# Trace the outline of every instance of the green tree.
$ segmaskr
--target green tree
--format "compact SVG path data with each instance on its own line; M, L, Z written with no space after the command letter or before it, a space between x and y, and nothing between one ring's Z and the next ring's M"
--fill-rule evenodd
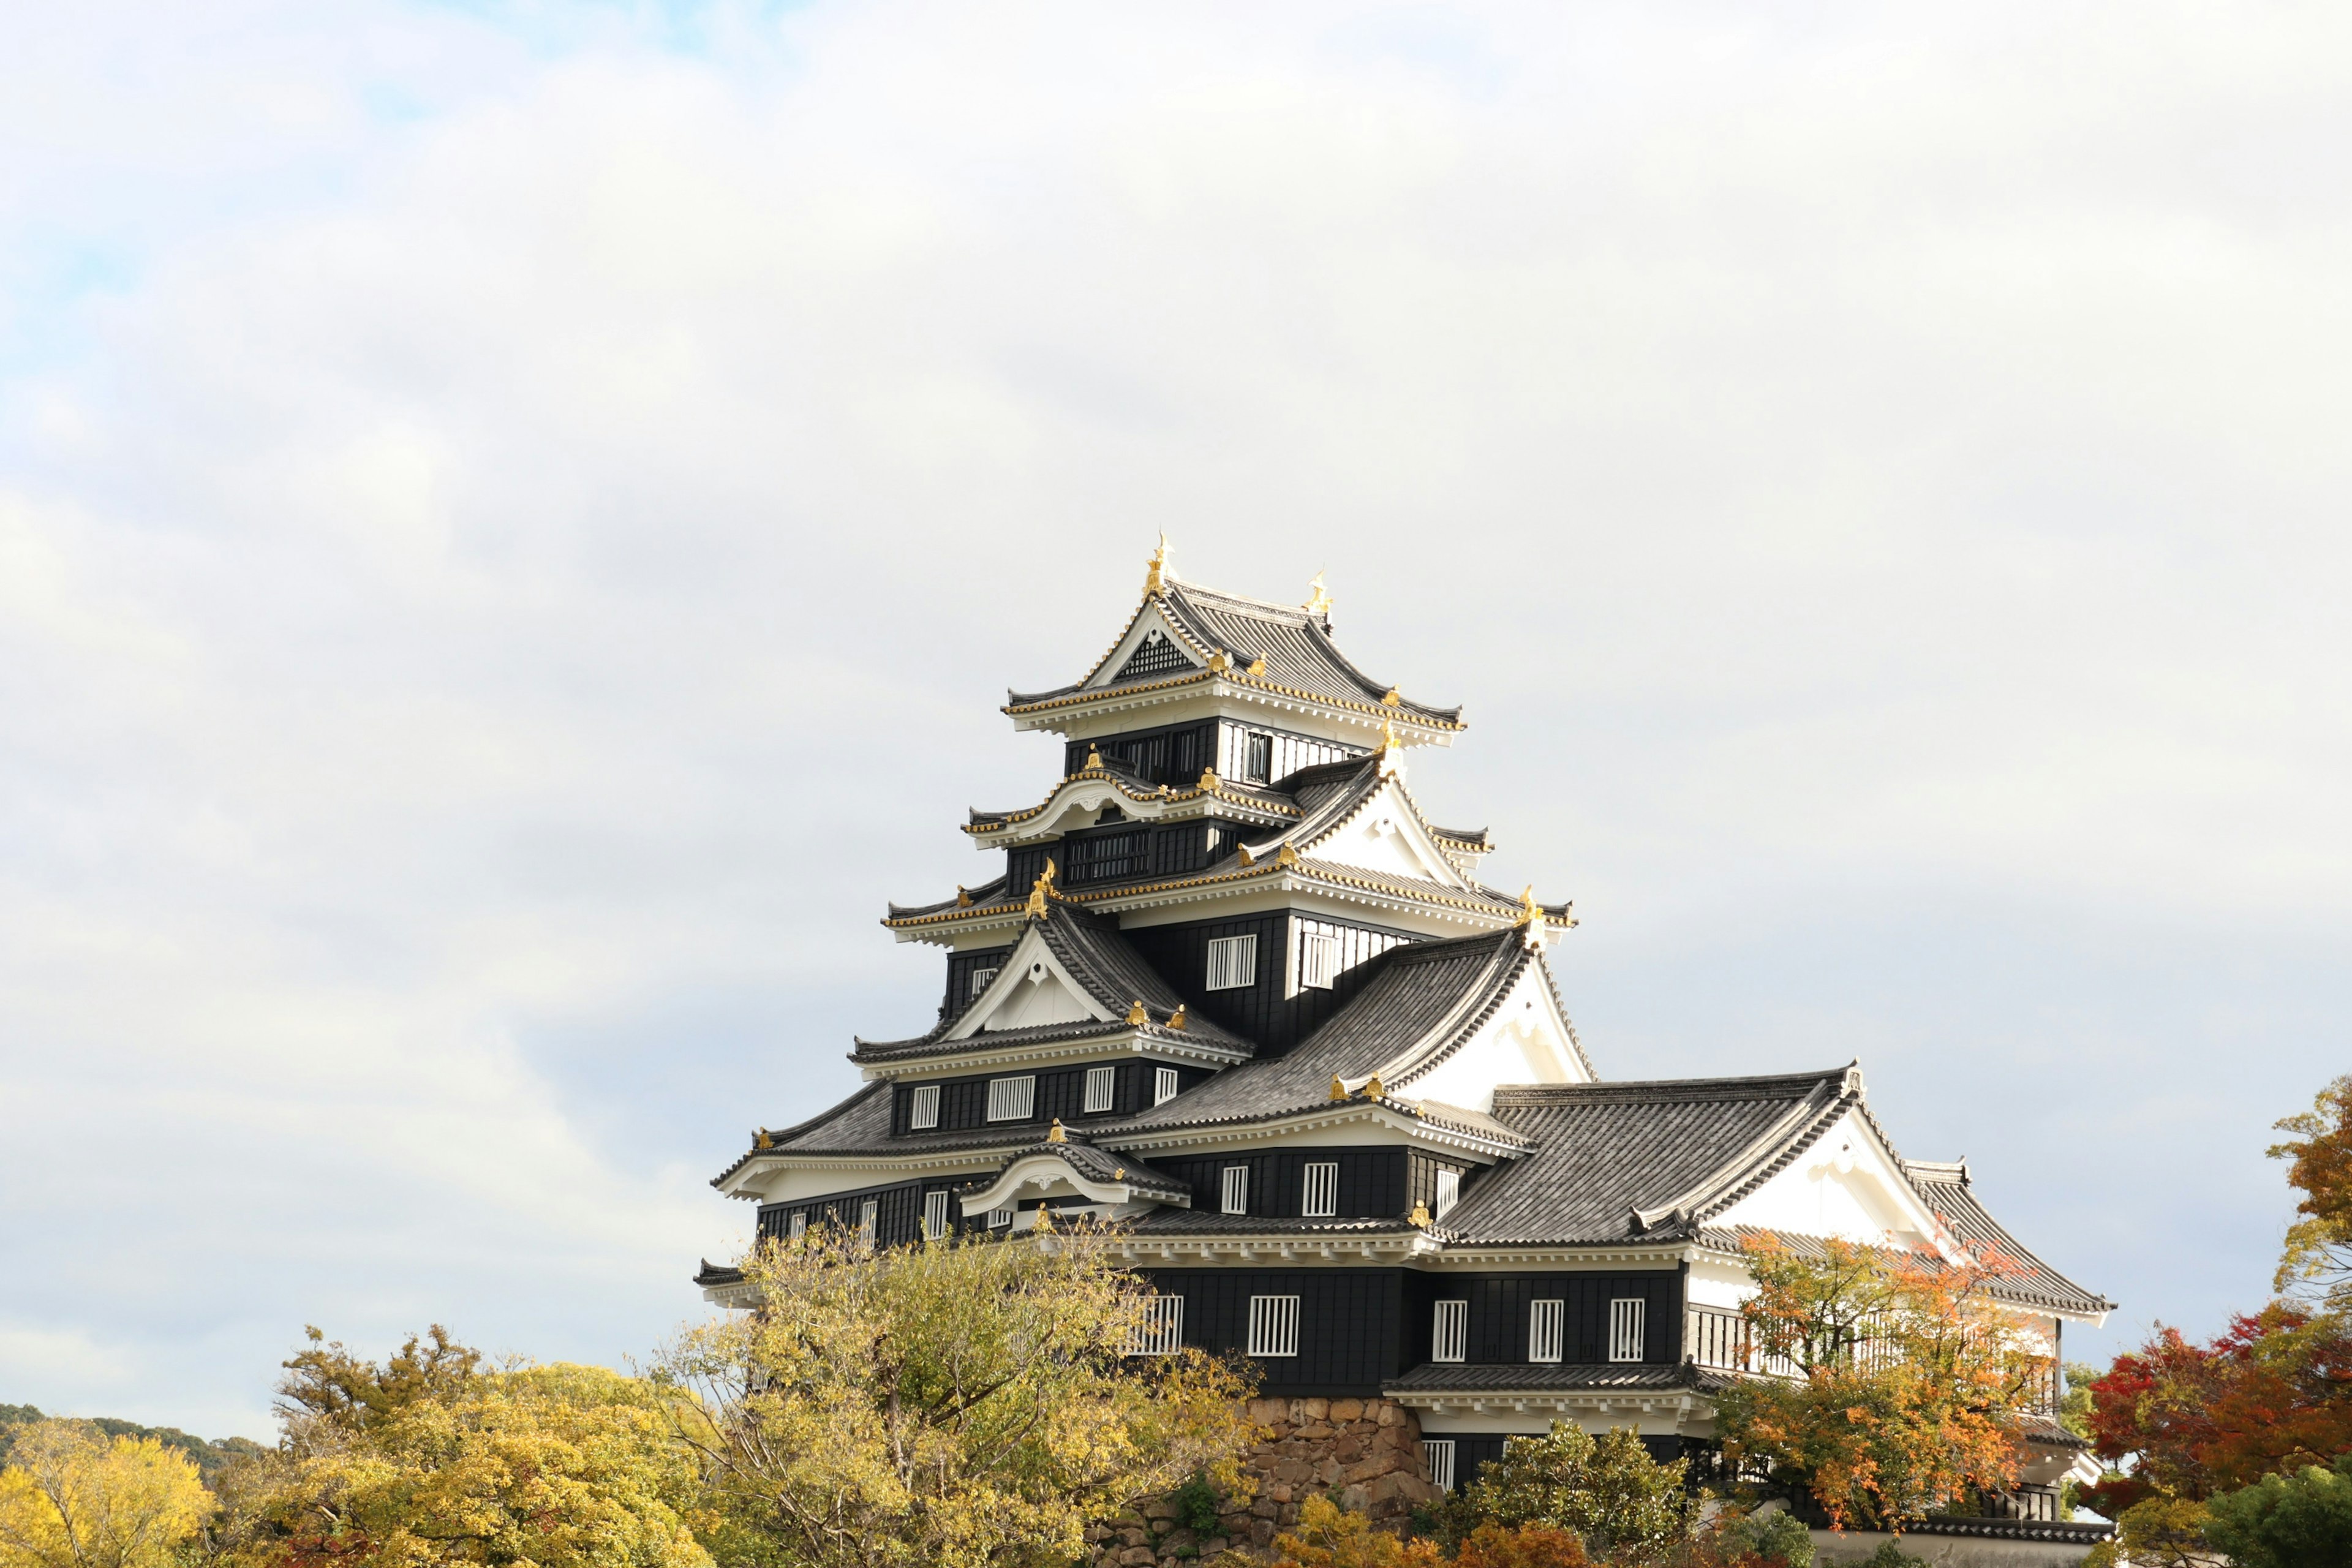
M1631 1428L1615 1427L1598 1439L1573 1422L1555 1421L1546 1436L1507 1437L1501 1457L1487 1463L1464 1495L1465 1508L1475 1516L1507 1527L1536 1524L1575 1531L1596 1552L1614 1552L1636 1559L1663 1552L1687 1534L1691 1502L1685 1484L1686 1460L1655 1461Z
M2292 1475L2271 1475L2244 1489L2218 1496L2209 1501L2205 1539L2240 1568L2352 1568L2352 1453L2326 1468L2312 1465Z
M680 1433L701 1457L719 1522L710 1539L721 1561L846 1568L1021 1568L1079 1558L1087 1523L1174 1489L1197 1472L1228 1489L1240 1484L1239 1456L1255 1436L1240 1406L1252 1384L1241 1370L1192 1350L1169 1357L1128 1354L1149 1308L1144 1286L1118 1264L1104 1234L1087 1226L1021 1242L952 1240L874 1251L853 1232L824 1226L800 1240L768 1242L743 1264L761 1306L690 1331L665 1356L664 1373L700 1399L677 1405Z
M2289 1228L2273 1289L2315 1299L2321 1309L2336 1312L2352 1312L2352 1074L2336 1079L2319 1092L2310 1111L2279 1121L2276 1130L2298 1134L2268 1149L2270 1156L2289 1161L2288 1183L2302 1194L2296 1211L2301 1217Z
M214 1506L192 1463L153 1437L110 1436L89 1422L44 1419L17 1428L7 1469L0 1472L0 1568L168 1568L181 1546L194 1538Z
M1991 1253L1955 1260L1833 1240L1802 1254L1767 1236L1749 1244L1749 1265L1759 1290L1743 1310L1766 1363L1787 1369L1789 1376L1743 1380L1718 1395L1718 1425L1727 1457L1767 1465L1777 1479L1805 1486L1838 1523L1900 1529L1904 1522L1967 1500L1974 1492L2007 1490L2017 1483L2021 1458L2021 1426L2047 1386L2053 1362L2021 1341L1988 1288L2012 1267Z

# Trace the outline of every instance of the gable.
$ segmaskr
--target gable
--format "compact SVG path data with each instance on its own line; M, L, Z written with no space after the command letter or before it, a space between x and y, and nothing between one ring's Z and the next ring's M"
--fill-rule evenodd
M1393 876L1453 887L1468 886L1460 866L1440 847L1396 776L1391 773L1363 804L1328 832L1320 837L1295 841L1299 850L1319 859Z
M1188 672L1205 666L1206 660L1195 653L1163 613L1156 598L1141 609L1118 643L1085 684L1097 687Z
M1427 1072L1394 1086L1399 1093L1412 1100L1429 1100L1489 1113L1498 1085L1585 1083L1591 1080L1540 962L1528 963L1498 1006L1463 1044Z
M967 1039L983 1030L1001 1030L1088 1021L1110 1021L1114 1016L1088 995L1051 952L1034 925L1027 930L982 997L949 1032L948 1039Z
M1716 1226L1747 1226L1876 1245L1890 1237L1907 1246L1943 1245L1944 1228L1916 1194L1893 1155L1856 1108L1849 1110L1797 1157L1752 1193L1706 1222Z

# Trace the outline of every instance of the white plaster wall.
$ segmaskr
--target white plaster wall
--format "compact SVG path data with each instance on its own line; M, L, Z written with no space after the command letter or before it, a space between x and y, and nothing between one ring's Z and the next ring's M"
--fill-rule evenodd
M1538 966L1529 964L1502 1005L1472 1038L1429 1072L1393 1087L1399 1095L1491 1112L1496 1087L1506 1084L1569 1084L1590 1080L1569 1042L1567 1029Z
M1709 1224L1726 1226L1745 1226L1875 1244L1890 1237L1908 1245L1923 1245L1937 1228L1934 1218L1914 1194L1890 1156L1857 1114L1850 1112L1796 1161Z

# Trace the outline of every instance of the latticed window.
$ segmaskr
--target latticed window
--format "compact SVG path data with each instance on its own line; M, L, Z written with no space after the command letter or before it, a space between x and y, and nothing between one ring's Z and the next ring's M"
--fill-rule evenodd
M1290 1357L1297 1354L1300 1297L1297 1295L1251 1296L1249 1306L1249 1331L1247 1353L1254 1357Z
M1311 1162L1305 1164L1301 1213L1305 1217L1331 1217L1336 1215L1339 1164L1335 1162Z
M1128 1354L1135 1355L1174 1355L1181 1349L1184 1298L1178 1295L1157 1295L1149 1299L1144 1318L1131 1332Z
M1116 1067L1107 1065L1089 1068L1086 1074L1083 1110L1087 1113L1107 1112L1113 1109L1116 1080Z
M1233 1215L1247 1214L1248 1210L1249 1179L1250 1173L1247 1165L1225 1166L1222 1173L1221 1208L1223 1213Z
M1009 1205L990 1210L986 1222L991 1228L1006 1228L1012 1226L1015 1217L1015 1209Z
M1035 1080L1034 1074L1016 1078L993 1079L989 1081L986 1117L991 1121L1029 1120L1034 1112Z
M858 1227L858 1239L865 1246L871 1247L876 1240L878 1214L878 1200L869 1198L862 1202Z
M1180 1089L1180 1075L1176 1068L1162 1067L1155 1070L1154 1105L1163 1104L1176 1097Z
M1454 1439L1433 1438L1422 1440L1422 1448L1430 1480L1440 1489L1450 1491L1454 1489L1455 1473L1455 1443Z
M1562 1361L1564 1303L1563 1300L1535 1300L1530 1304L1528 1359L1531 1363L1556 1363Z
M1465 1300L1437 1300L1434 1305L1431 1360L1439 1363L1461 1363L1465 1359L1467 1303Z
M788 1230L789 1238L795 1241L802 1239L805 1235L807 1225L806 1212L803 1210L793 1210L790 1215Z
M1272 737L1265 734L1254 733L1247 736L1244 778L1250 782L1265 783L1270 782L1273 751Z
M927 1239L937 1240L947 1237L950 1227L950 1194L943 1189L926 1193L924 1202L924 1233Z
M1156 626L1150 630L1114 679L1123 681L1194 668L1194 662Z
M934 1084L917 1086L910 1093L908 1124L910 1129L920 1130L937 1128L940 1117L940 1086Z
M1255 983L1257 937L1254 933L1211 939L1208 944L1207 989L1219 990L1248 987Z
M1305 988L1329 988L1334 984L1339 967L1339 942L1334 935L1302 931L1299 952L1299 984Z
M1643 1359L1645 1334L1645 1300L1639 1298L1619 1298L1610 1301L1610 1329L1609 1359L1613 1363L1638 1363Z
M1437 1173L1435 1180L1435 1199L1433 1208L1433 1217L1443 1217L1454 1206L1459 1197L1460 1172L1442 1169Z
M1000 971L998 967L977 967L971 972L968 992L968 999L977 999L985 992Z

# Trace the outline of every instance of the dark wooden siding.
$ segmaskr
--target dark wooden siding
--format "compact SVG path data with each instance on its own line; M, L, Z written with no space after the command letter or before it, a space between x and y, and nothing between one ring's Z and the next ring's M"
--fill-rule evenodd
M1302 769L1369 754L1367 750L1264 726L1228 720L1221 721L1217 770L1222 778L1262 784L1276 783ZM1249 769L1252 736L1264 737L1269 765L1262 777Z
M1066 776L1082 770L1090 751L1097 751L1106 761L1119 763L1151 784L1193 784L1216 758L1213 721L1121 733L1088 741L1071 741L1066 744Z
M1368 1147L1285 1150L1221 1155L1189 1156L1152 1161L1155 1167L1191 1184L1194 1208L1203 1212L1220 1212L1223 1169L1242 1164L1251 1169L1248 1214L1270 1217L1298 1217L1302 1207L1305 1165L1311 1161L1338 1163L1337 1217L1401 1216L1408 1207L1404 1200L1406 1151L1391 1148Z
M787 1237L793 1212L803 1212L812 1228L824 1222L854 1230L866 1198L875 1199L877 1205L876 1243L885 1246L905 1245L920 1239L925 1194L935 1190L950 1191L949 1212L951 1226L959 1231L982 1228L985 1215L973 1215L968 1222L951 1188L969 1178L958 1177L901 1183L761 1205L758 1215L758 1235L762 1240Z
M1184 1296L1184 1343L1219 1353L1244 1353L1251 1295L1297 1295L1301 1297L1297 1356L1263 1360L1263 1389L1269 1394L1305 1393L1354 1396L1377 1394L1383 1381L1396 1374L1402 1270L1369 1268L1309 1270L1253 1269L1167 1269L1144 1271L1158 1292Z
M1043 1124L1057 1118L1071 1125L1129 1114L1150 1106L1156 1068L1170 1064L1129 1057L1110 1063L1100 1062L1038 1068L1030 1124ZM992 1078L1034 1076L1024 1071L950 1078L901 1080L893 1084L892 1136L908 1135L912 1089L925 1083L936 1083L941 1089L939 1127L923 1131L1013 1127L1023 1123L987 1121L987 1085ZM1088 1114L1083 1109L1085 1075L1090 1067L1114 1067L1114 1095L1111 1110ZM1190 1089L1209 1076L1209 1069L1179 1066L1180 1090Z
M1682 1277L1678 1270L1618 1273L1561 1273L1439 1277L1413 1274L1407 1293L1402 1363L1413 1367L1429 1362L1434 1300L1465 1299L1468 1303L1465 1362L1474 1364L1528 1364L1528 1302L1543 1298L1563 1300L1563 1363L1592 1364L1607 1363L1610 1300L1625 1296L1644 1300L1644 1363L1670 1365L1680 1359Z
M1407 1179L1406 1213L1416 1203L1423 1205L1434 1217L1437 1208L1437 1175L1440 1171L1454 1170L1462 1175L1457 1195L1466 1196L1481 1170L1466 1162L1450 1161L1415 1151L1410 1154Z
M1349 922L1316 921L1318 930L1363 933L1361 941L1343 938L1342 963L1360 953L1363 956L1341 972L1330 989L1303 989L1296 996L1285 996L1295 923L1288 913L1276 911L1216 921L1126 929L1121 935L1201 1015L1256 1043L1261 1055L1280 1055L1318 1028L1356 995L1364 979L1362 963L1375 949L1417 940L1409 933ZM1256 980L1250 987L1207 991L1207 945L1210 939L1247 933L1258 936Z
M947 960L947 979L941 1011L941 1017L960 1015L971 1000L971 977L973 970L1000 967L1012 950L1009 946L985 950L950 952Z

